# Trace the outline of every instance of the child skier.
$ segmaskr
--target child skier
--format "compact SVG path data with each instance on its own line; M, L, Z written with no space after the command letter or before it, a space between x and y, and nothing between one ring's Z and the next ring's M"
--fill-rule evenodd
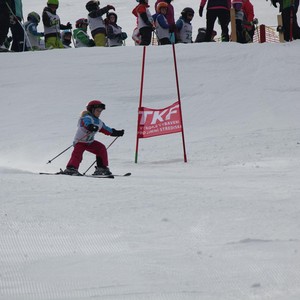
M96 169L93 175L112 175L108 167L108 157L106 148L103 144L99 142L94 140L94 137L97 132L100 132L107 135L118 137L124 135L124 130L116 130L105 125L99 118L101 113L105 108L105 104L98 100L92 100L86 105L86 110L82 112L81 116L78 122L78 128L74 140L74 149L70 159L64 172L64 174L69 175L81 175L78 171L79 166L81 162L84 151L90 152L96 155L96 162L97 164Z
M64 48L64 46L60 38L60 30L71 29L72 29L72 25L68 21L67 25L60 24L60 19L56 12L58 8L59 4L59 0L48 0L47 5L48 6L44 8L42 18L44 27L45 41L46 48L52 49L55 48Z
M121 27L117 25L117 14L113 13L115 12L111 12L107 14L107 28L106 26L107 32L107 43L108 47L121 46L123 45L123 41L127 38L127 36L126 32L122 32L122 28Z
M157 13L155 16L155 23L156 31L160 46L161 45L171 44L170 37L170 30L169 32L170 27L167 20L166 16L168 8L168 3L164 2L160 2L157 6Z
M104 21L102 17L104 14L108 13L109 10L115 10L115 8L111 5L107 5L107 6L103 8L99 8L100 2L96 0L92 0L88 2L87 1L86 8L89 12L88 15L88 21L90 30L96 46L106 46L106 27Z
M64 46L64 48L71 48L72 38L72 32L69 30L65 30L61 32L61 39Z
M148 46L151 42L152 31L155 29L153 25L153 19L149 10L148 0L138 0L136 1L140 3L132 10L133 15L137 18L137 26L139 30L141 37L141 41L140 45L144 45Z
M237 42L240 43L247 43L247 41L245 35L245 30L243 26L244 14L244 13L242 10L242 0L232 0L232 7L234 8L235 12L236 31L237 38Z
M83 18L76 20L76 28L73 32L73 34L75 41L75 46L76 48L83 47L91 47L96 46L92 38L91 40L89 36L87 33L88 20L84 18Z
M179 43L192 43L192 26L191 22L194 16L194 11L191 7L187 7L183 9L181 13L181 17L177 20L176 24L177 30L177 39Z
M40 18L39 14L35 12L30 12L27 17L27 21L24 25L25 30L28 38L28 41L26 38L26 45L28 49L37 50L45 49L44 48L41 42L41 38L42 36L43 38L44 34L43 32L38 32L37 29L38 23L40 22Z

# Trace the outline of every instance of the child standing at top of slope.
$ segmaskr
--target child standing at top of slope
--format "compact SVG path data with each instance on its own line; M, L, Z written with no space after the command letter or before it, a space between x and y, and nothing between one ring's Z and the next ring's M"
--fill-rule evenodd
M71 157L63 174L70 175L81 175L78 171L79 166L82 160L83 155L84 151L90 152L96 155L96 169L93 175L111 175L110 169L108 167L108 157L107 150L104 144L94 140L95 134L98 132L104 133L103 134L112 136L119 137L124 135L124 130L118 130L109 127L103 122L99 119L101 113L105 108L105 104L98 100L92 100L86 105L86 110L81 113L81 116L78 122L78 128L74 140L74 149L72 153Z
M102 47L106 46L106 27L104 21L102 17L103 15L108 13L109 10L115 10L114 6L110 5L108 5L102 8L99 7L100 3L98 0L92 0L87 2L86 7L89 13L88 14L88 22L91 33L95 43L95 46L99 46Z
M138 0L136 1L140 3L132 10L133 15L137 18L137 27L139 31L141 39L140 45L146 46L150 45L151 41L152 31L156 29L154 28L153 23L153 19L151 14L149 10L149 7L148 0Z

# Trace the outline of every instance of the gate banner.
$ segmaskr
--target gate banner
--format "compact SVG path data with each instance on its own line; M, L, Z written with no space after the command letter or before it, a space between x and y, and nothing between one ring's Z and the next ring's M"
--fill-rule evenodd
M152 109L144 107L140 107L138 113L139 113L138 120L138 129L137 138L146 138L174 133L182 132L182 123L180 115L180 105L179 100L171 105L165 108L161 109Z

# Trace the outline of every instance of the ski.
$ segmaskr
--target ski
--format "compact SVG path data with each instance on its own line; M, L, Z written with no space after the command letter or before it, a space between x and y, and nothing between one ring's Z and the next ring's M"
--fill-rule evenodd
M65 174L62 172L51 173L49 172L41 172L38 174L43 175L60 175L76 177L85 177L102 178L106 178L113 179L114 177L114 175L82 175L84 174L76 175L71 175Z
M115 177L126 177L131 176L131 173L120 174L102 175L86 175L88 174L72 175L65 174L61 171L59 172L54 173L48 172L39 172L40 175L61 175L72 176L77 177L75 176L84 177L102 178L108 178L113 179Z

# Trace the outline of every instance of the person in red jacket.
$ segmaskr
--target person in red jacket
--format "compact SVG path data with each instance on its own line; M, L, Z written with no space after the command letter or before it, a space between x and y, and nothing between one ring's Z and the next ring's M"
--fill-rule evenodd
M148 46L151 42L152 31L155 29L153 25L153 19L151 14L149 10L148 0L136 0L140 3L132 10L133 15L136 16L137 20L137 27L140 33L141 37L141 41L140 45Z
M251 40L252 42L255 31L255 27L254 25L257 21L258 20L254 19L254 9L253 4L249 1L251 0L243 0L242 3L242 9L244 13L244 27L247 31Z
M229 31L228 27L230 20L230 16L231 0L201 0L200 5L199 12L199 16L202 17L203 15L203 10L206 3L207 2L206 25L206 32L205 41L210 43L212 34L214 28L214 24L217 18L218 18L222 31L221 35L222 41L226 42L229 41Z

